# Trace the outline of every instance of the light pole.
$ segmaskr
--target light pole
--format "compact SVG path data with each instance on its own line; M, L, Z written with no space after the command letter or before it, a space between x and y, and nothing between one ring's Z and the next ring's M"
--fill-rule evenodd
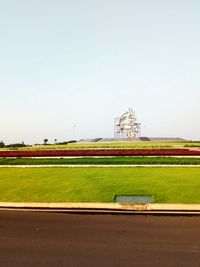
M73 125L73 140L75 140L75 131L76 125Z

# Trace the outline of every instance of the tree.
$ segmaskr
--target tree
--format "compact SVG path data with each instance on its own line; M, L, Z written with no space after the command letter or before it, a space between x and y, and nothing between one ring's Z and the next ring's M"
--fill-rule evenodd
M48 139L46 137L44 140L44 145L47 145L48 141Z
M2 141L0 141L0 148L1 148L5 147L5 143Z

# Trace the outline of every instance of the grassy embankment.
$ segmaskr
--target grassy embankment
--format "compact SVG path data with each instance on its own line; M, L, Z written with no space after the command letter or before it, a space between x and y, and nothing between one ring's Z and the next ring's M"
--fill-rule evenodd
M111 142L83 143L72 143L65 145L57 145L55 144L51 145L47 145L33 146L17 148L0 148L0 150L20 150L24 151L31 150L52 150L59 149L63 150L76 149L162 149L182 147L182 148L186 147L199 147L200 143L194 142L154 142L147 141L143 142Z
M193 158L185 157L184 158L178 157L151 157L143 156L145 157L139 156L141 157L106 157L92 158L88 157L80 158L0 158L0 165L63 165L67 164L78 165L82 164L87 165L102 165L100 164L109 165L113 165L111 164L120 165L143 165L147 164L154 165L158 164L171 165L200 165L200 157Z
M153 195L155 198L155 202L164 203L200 203L200 168L119 168L62 168L54 167L52 168L29 168L25 169L7 168L1 168L0 173L0 201L31 201L56 202L69 201L112 202L115 195Z

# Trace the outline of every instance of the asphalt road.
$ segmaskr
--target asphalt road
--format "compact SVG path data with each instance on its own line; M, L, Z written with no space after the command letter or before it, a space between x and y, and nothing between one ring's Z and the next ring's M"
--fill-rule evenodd
M73 215L61 213L6 211L0 211L0 266L3 267L47 267L60 267L64 266L69 267L105 267L127 267L125 266L144 267L148 266L157 267L200 267L200 217L174 216L142 216L130 215L126 216L118 215Z

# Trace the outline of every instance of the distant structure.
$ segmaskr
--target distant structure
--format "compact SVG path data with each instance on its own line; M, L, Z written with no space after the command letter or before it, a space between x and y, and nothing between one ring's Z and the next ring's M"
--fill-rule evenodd
M135 110L134 112L132 108L129 108L129 110L121 116L114 119L114 137L117 138L132 138L132 139L137 137L140 136L141 128L141 123L138 123L135 114Z
M141 136L141 123L138 122L135 113L136 112L131 108L121 116L114 119L114 138L102 137L98 137L89 139L82 139L76 142L83 143L97 143L106 142L104 143L113 142L147 142L186 142L187 140L182 138L176 137L155 137Z

